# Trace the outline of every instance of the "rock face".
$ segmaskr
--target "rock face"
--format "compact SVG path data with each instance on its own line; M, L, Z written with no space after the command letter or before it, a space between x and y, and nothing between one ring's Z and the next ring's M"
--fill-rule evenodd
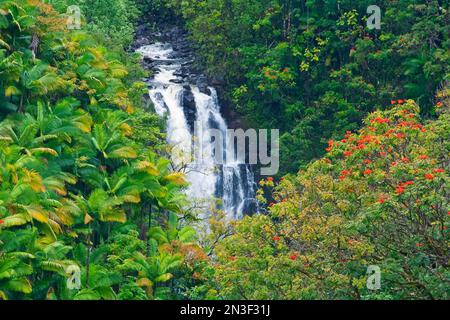
M146 26L147 25L141 25L137 27L135 37L134 43L132 44L131 49L133 51L136 49L145 45L149 45L150 41L149 32Z

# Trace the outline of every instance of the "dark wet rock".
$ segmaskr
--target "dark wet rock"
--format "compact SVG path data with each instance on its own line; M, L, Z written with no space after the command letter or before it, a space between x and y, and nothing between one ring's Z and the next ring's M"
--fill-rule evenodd
M164 101L164 99L161 93L157 92L155 95L155 100L156 100L158 104L163 105L163 107L167 110L168 108ZM152 109L150 110L155 111L154 109L154 105L152 101L149 96L149 103L148 103L144 106L148 109Z
M177 77L186 78L188 75L186 73L179 71L172 73L175 74L173 75Z
M205 94L208 94L208 81L206 77L202 75L201 75L196 78L196 85L199 89L199 91Z
M147 26L144 24L139 25L136 29L136 37L143 37L147 36L149 32Z
M180 84L184 83L183 79L173 79L169 81L176 84Z
M160 92L156 92L155 95L156 100L159 102L160 102L164 103L164 99L162 94Z
M149 110L153 109L153 103L148 93L145 93L142 97L142 102L144 109Z
M153 59L152 59L149 57L145 56L144 58L143 56L143 61L146 63L150 64L153 63Z
M135 42L133 46L134 48L138 48L143 46L151 44L150 43L150 39L146 38L138 38Z
M220 77L216 76L211 79L209 80L211 80L211 84L214 86L221 86L224 84L224 80L223 77Z
M195 119L196 119L196 108L195 99L191 90L190 86L183 86L183 96L182 100L184 112L189 126L192 131L193 131Z
M187 109L193 110L195 111L196 109L195 100L191 90L190 87L186 86L184 87L183 96L183 106Z

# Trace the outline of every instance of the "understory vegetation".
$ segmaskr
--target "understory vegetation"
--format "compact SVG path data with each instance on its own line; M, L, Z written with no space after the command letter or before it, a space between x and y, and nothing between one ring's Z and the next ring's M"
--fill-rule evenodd
M450 164L449 7L444 1L378 1L383 13L380 31L366 28L368 1L250 0L52 0L0 0L0 299L108 300L187 299L450 299ZM176 21L186 28L205 72L220 83L226 104L234 106L246 122L256 128L281 128L281 174L276 177L267 177L259 182L258 199L263 206L262 213L244 217L241 221L226 221L222 212L215 210L209 221L207 235L199 231L198 214L184 192L188 184L183 173L174 171L164 133L166 123L142 103L147 86L139 80L147 75L136 54L128 52L139 20L151 17L150 25L155 28L155 21ZM81 29L67 29L67 7L77 4L81 10ZM369 265L381 270L381 286L374 290L367 287Z

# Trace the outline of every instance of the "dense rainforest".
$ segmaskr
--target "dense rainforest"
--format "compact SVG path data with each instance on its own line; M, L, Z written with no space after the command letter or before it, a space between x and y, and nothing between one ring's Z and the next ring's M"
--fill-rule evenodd
M381 29L367 28L369 1L331 0L0 0L0 299L29 300L277 299L450 299L450 70L449 9L447 1L424 0L377 1L381 11ZM223 101L241 117L248 127L281 129L281 171L277 176L260 178L257 197L262 209L237 221L226 220L220 209L210 208L207 220L185 193L189 183L184 173L173 169L165 133L167 124L146 104L147 85L140 81L150 75L141 65L141 57L130 49L139 24L155 31L163 25L177 25L186 30L197 57L196 64L220 89ZM68 28L69 8L75 4L81 11L81 28ZM381 283L371 286L369 269L381 271Z

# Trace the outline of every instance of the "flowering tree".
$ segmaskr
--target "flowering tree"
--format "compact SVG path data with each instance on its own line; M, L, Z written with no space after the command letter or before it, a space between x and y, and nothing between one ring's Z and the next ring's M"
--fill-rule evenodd
M217 250L218 260L216 275L226 297L241 298L282 299L320 298L329 299L390 299L449 298L450 286L449 253L450 197L449 155L450 145L450 115L444 110L437 120L423 124L418 116L419 108L412 100L393 101L391 110L374 112L366 118L364 127L357 133L348 132L342 141L330 141L326 157L310 164L306 170L293 177L286 177L277 185L270 179L261 182L262 187L272 200L268 207L268 214L246 218L236 226L235 234L224 241ZM369 290L367 284L369 265L377 265L381 271L381 289ZM440 102L440 109L445 109Z

